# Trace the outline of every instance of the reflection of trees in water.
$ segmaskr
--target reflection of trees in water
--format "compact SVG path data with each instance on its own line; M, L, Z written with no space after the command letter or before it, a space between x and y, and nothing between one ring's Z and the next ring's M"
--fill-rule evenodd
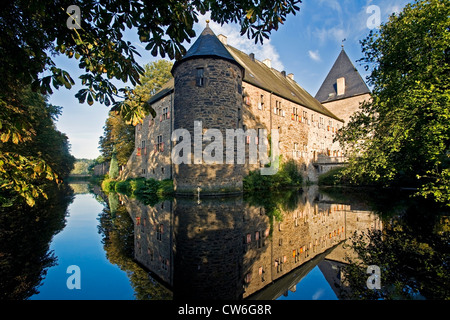
M113 206L113 210L109 209L109 205L105 207L99 217L99 232L103 237L102 241L108 260L112 263L117 265L122 270L126 272L131 284L134 289L136 299L143 300L165 300L173 298L171 293L155 280L133 260L134 252L134 227L132 219L124 206L119 204L116 198L113 196L108 199Z
M49 248L52 237L63 229L66 222L65 218L68 206L73 200L73 191L69 186L63 185L57 186L49 184L46 188L48 199L39 198L33 208L25 204L17 204L12 207L4 208L0 207L0 299L13 299L18 300L27 299L38 292L38 288L45 276L49 267L57 264L57 259Z
M89 188L89 184L87 183L69 183L70 186L73 190L75 195L76 194L87 194L90 192Z
M348 258L350 264L344 268L344 278L351 290L345 293L345 298L354 299L450 299L450 252L449 248L450 236L448 212L441 212L428 201L409 201L408 206L398 206L398 202L391 203L391 208L395 208L398 213L400 207L403 207L402 214L388 217L384 223L383 231L370 231L354 235L348 245L358 254L356 259ZM381 275L381 290L368 290L366 282L369 276L366 272L368 265L376 265L380 267Z

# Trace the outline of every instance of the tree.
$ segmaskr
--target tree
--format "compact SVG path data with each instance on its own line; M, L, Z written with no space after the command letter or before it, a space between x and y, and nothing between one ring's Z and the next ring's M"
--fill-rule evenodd
M111 179L115 179L118 177L119 173L118 163L117 161L116 152L114 148L112 154L112 155L110 163L109 174L109 178Z
M122 114L126 122L135 125L141 122L143 118L150 113L155 116L154 110L147 106L147 101L161 89L169 80L173 78L171 71L173 63L164 59L160 59L145 65L144 66L144 72L140 79L140 84L136 85L132 93L125 102Z
M222 24L230 22L241 23L241 33L262 43L264 38L269 38L271 31L276 30L286 19L289 14L297 14L299 0L260 1L255 3L251 1L183 0L154 1L122 0L113 1L103 0L74 1L66 2L61 1L15 0L4 4L0 14L0 29L2 33L2 39L0 43L0 71L1 75L0 88L8 88L24 83L33 84L33 88L45 94L62 86L69 88L75 83L68 72L57 67L51 56L61 54L79 60L79 67L86 71L80 78L84 87L76 94L79 100L91 104L95 101L118 107L124 105L116 100L120 93L127 95L131 91L125 88L119 89L110 81L115 79L137 85L143 70L134 59L138 53L130 42L123 40L124 30L135 28L141 41L154 57L159 54L164 58L166 54L171 59L179 59L186 51L183 44L196 36L193 27L198 20L198 15L211 11L211 20ZM66 11L71 4L78 7L80 15L78 21Z
M127 102L131 109L127 117L115 111L111 111L104 127L104 132L99 141L99 147L104 160L109 162L112 155L112 151L114 147L116 148L118 165L121 166L126 164L135 147L135 133L134 126L141 121L141 119L148 115L148 111L141 108L142 103L147 101L166 83L172 78L171 71L173 64L161 58L160 60L144 65L144 73L140 78L140 84L134 88L134 93Z
M392 15L387 23L381 26L379 32L370 32L369 36L361 42L367 70L372 69L368 80L373 87L371 102L365 102L346 127L339 132L338 140L350 153L349 165L343 172L352 182L374 184L385 186L404 185L420 187L422 196L434 196L435 200L450 205L450 148L450 99L448 79L450 75L450 8L444 0L419 0L407 5L401 13Z
M74 164L73 170L70 172L71 174L80 175L88 175L89 173L89 169L93 163L94 161L95 160L85 159L77 159Z
M0 31L2 35L0 42L0 134L2 142L23 143L32 133L33 129L25 114L26 107L20 96L21 89L30 85L33 91L48 94L63 86L70 89L75 83L70 74L56 65L53 59L56 54L79 60L78 66L85 72L79 77L83 86L76 94L80 103L87 102L90 106L96 101L123 113L130 110L124 100L134 93L129 87L117 88L113 80L124 82L130 81L133 86L139 83L139 78L144 70L134 59L138 53L132 43L122 39L126 29L136 29L140 39L152 55L179 59L186 51L183 44L196 36L192 26L198 21L198 14L211 13L211 20L220 23L234 22L241 24L241 33L261 42L282 24L289 14L297 14L299 0L253 1L182 0L154 1L122 0L113 1L105 0L70 1L14 0L3 3L0 12ZM18 154L10 154L1 156L0 164L12 172L9 183L23 189L34 187L27 182L26 173L20 172L23 165L32 170L33 166L50 168L42 158L30 159ZM73 11L68 11L69 6L77 8L79 16L73 15ZM150 107L145 102L142 106L150 113ZM37 195L33 190L30 195Z
M19 122L23 119L27 119L22 128L23 134L12 131L5 131L0 136L0 205L11 205L17 196L21 196L30 205L34 205L35 199L40 195L46 196L44 189L44 182L49 180L58 181L67 176L72 169L75 158L71 155L67 136L56 129L54 123L61 111L60 107L51 105L46 102L46 97L39 93L32 92L28 86L13 93L23 107L22 110L13 109L11 113L10 107L3 104L0 108L0 125Z
M99 147L103 161L111 161L112 154L114 147L116 150L116 155L119 166L126 164L134 149L135 127L126 123L121 115L113 111L111 111L105 123L103 135L99 138Z

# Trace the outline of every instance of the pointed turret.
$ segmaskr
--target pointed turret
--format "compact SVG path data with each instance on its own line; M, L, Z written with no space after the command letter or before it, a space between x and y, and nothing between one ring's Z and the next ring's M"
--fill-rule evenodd
M322 103L329 102L336 100L352 97L364 94L370 93L369 89L343 48L342 49L336 61L322 84L315 97L318 100Z
M190 59L199 58L218 58L226 60L231 62L239 66L243 70L244 70L228 51L223 44L210 28L208 24L207 25L200 35L181 60L175 62L172 71L172 75L176 67L183 62Z

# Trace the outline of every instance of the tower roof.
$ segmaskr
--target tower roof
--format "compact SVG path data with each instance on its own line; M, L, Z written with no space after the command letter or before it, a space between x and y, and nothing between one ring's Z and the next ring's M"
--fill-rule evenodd
M369 89L359 73L351 61L343 48L330 71L322 84L315 97L318 100L322 103L342 99L367 93L371 93Z
M172 71L182 62L194 58L203 58L212 57L221 58L227 60L236 64L240 66L238 62L237 62L210 28L208 24L207 25L200 35L187 52L182 58L181 60L175 62Z

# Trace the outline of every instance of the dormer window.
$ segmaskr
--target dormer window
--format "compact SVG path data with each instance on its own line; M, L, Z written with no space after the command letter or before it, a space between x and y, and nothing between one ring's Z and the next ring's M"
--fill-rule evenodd
M346 94L345 93L345 78L343 77L337 79L337 94L338 96Z
M203 87L204 85L204 68L197 68L196 79L196 85L200 87Z

